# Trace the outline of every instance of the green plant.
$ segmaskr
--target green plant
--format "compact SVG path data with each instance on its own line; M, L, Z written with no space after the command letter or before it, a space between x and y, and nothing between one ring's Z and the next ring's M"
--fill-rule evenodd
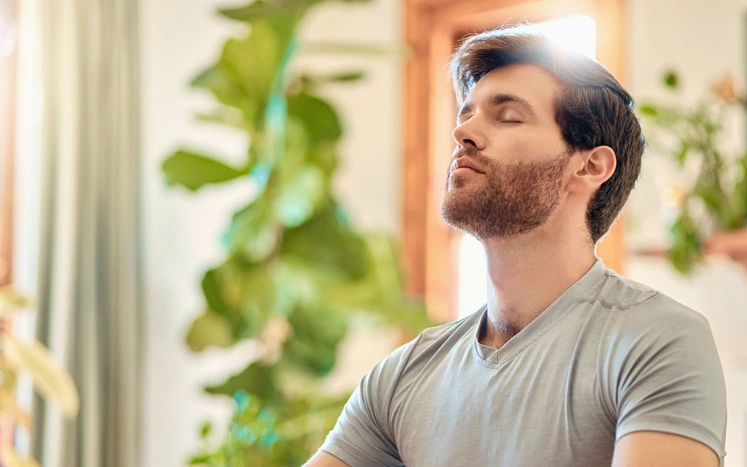
M32 430L31 415L17 404L16 392L19 373L23 372L28 374L36 391L46 400L57 405L62 415L67 418L75 418L79 409L79 397L72 378L52 357L47 349L38 341L25 342L18 339L9 332L9 321L13 315L29 308L30 300L10 285L0 288L0 414L9 417L31 434ZM38 461L25 457L16 453L12 446L3 446L0 455L0 464L10 467L39 467Z
M696 174L688 185L676 188L672 197L677 207L677 214L670 227L671 241L668 257L674 268L682 273L690 273L703 256L704 237L712 230L731 230L741 228L747 224L747 152L735 157L723 149L727 136L725 121L736 112L744 113L745 99L737 93L733 79L726 77L713 86L709 95L702 97L693 105L680 104L681 79L675 71L667 71L663 77L663 85L678 99L675 104L645 103L638 108L641 115L654 124L657 133L655 142L661 144L680 168L690 169Z
M421 302L404 297L403 279L393 242L386 235L361 233L353 227L331 188L339 160L338 144L343 134L343 124L331 103L320 95L326 86L357 81L365 75L361 70L347 70L323 75L294 71L289 67L299 52L354 53L383 53L387 48L365 45L337 44L299 44L295 30L310 8L326 2L319 0L257 1L242 7L221 10L219 14L247 25L239 34L226 40L218 60L193 79L190 86L210 93L218 103L215 109L197 118L241 131L249 137L244 164L229 165L218 158L187 149L178 150L164 161L162 168L168 182L195 191L206 185L238 181L252 184L257 192L233 217L223 238L227 257L218 265L205 272L201 285L207 307L188 332L187 343L194 352L212 346L227 347L247 338L257 341L261 350L257 359L249 362L244 370L223 382L206 388L209 393L233 396L237 409L229 426L216 445L211 423L200 431L206 446L190 463L215 466L300 465L319 446L336 419L346 398L324 394L320 382L335 366L339 344L347 332L351 320L364 316L413 335L429 323Z

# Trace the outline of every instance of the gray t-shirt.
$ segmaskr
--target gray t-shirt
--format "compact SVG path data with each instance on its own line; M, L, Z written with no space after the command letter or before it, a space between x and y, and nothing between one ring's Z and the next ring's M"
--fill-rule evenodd
M628 433L645 430L673 433L700 441L716 452L723 463L726 420L725 383L711 331L704 317L656 291L615 274L600 261L525 328L497 350L480 344L476 338L485 316L485 308L462 320L425 330L417 338L392 353L363 378L321 449L353 466L565 466L610 466L615 441Z

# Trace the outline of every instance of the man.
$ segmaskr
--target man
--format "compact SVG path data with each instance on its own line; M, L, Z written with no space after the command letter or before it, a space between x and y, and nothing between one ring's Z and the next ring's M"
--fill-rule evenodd
M631 98L611 74L593 60L554 49L547 40L520 26L483 33L467 40L454 55L451 69L460 108L453 136L457 146L448 173L443 215L448 223L477 237L486 250L488 269L488 303L482 310L464 319L427 330L380 362L361 382L323 446L307 466L403 466L718 466L723 457L726 413L723 375L709 326L701 315L649 288L626 279L607 269L595 256L594 247L616 218L638 177L644 142Z

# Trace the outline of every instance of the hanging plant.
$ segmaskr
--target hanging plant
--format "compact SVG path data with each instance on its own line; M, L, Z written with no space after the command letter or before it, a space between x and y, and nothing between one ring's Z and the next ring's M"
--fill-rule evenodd
M246 28L226 41L216 62L193 78L191 87L211 94L217 104L211 111L197 116L200 120L229 127L249 136L243 164L231 165L214 156L189 149L179 149L165 160L162 167L167 182L194 192L209 184L250 183L255 194L234 213L222 239L225 246L225 259L204 273L202 284L206 310L193 323L186 339L190 348L197 352L210 346L229 347L243 340L254 340L261 350L258 358L248 363L243 371L205 389L210 393L234 398L236 410L224 434L222 429L217 441L211 423L202 426L203 451L192 458L191 464L217 466L301 465L319 445L336 419L348 395L330 396L321 389L321 381L335 368L340 344L354 319L363 316L413 335L429 324L422 302L405 297L397 249L388 235L361 233L350 221L332 188L344 126L338 113L322 92L329 86L358 82L365 76L362 70L342 70L324 75L291 71L291 63L301 53L391 54L391 48L357 44L301 44L297 37L297 28L311 7L327 2L320 0L257 1L242 7L220 10L220 15L245 24Z

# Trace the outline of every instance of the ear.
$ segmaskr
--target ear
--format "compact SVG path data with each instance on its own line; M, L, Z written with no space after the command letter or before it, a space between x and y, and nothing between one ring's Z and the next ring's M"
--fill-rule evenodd
M581 160L576 166L573 176L573 184L581 188L594 192L606 181L613 175L616 167L616 157L614 152L609 146L599 146L590 150L579 153Z

